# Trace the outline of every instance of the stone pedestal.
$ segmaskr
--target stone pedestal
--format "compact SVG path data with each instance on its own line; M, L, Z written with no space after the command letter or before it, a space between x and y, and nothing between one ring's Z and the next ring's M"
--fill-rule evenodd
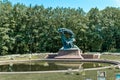
M58 59L83 59L82 55L81 57L82 51L80 49L74 48L76 49L72 48L74 49L67 49L69 50L65 49L67 50L62 49L64 50L59 50L58 55L55 57L53 58Z

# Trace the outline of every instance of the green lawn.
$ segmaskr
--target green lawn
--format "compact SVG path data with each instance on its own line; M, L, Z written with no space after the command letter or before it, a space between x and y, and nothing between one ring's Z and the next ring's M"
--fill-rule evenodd
M97 80L97 71L85 71L85 75L81 75L83 74L81 73L78 74L78 72L74 72L73 74L59 73L49 73L35 74L0 74L0 80L83 80L87 78L91 78L93 80ZM111 69L107 69L105 70L100 70L102 71L106 71L107 75L107 79L105 80L115 80L115 75L116 73L120 73L120 70L116 69L116 70Z
M31 55L31 59L44 59L45 55L46 56L48 55L45 53L41 53L43 54L33 55L29 54L27 55L21 55L17 57L14 57L14 61L15 60L28 60L30 56ZM102 57L99 59L103 59L114 60L120 60L120 55L111 55L105 54L100 56ZM13 58L11 55L9 57L7 56L0 57L0 61L7 60L11 60L11 58Z
M4 56L0 56L0 61L11 60L29 60L30 58L33 59L41 59L45 58L45 56L49 55L45 53L40 53L42 54L36 54L38 55L33 54L29 54L21 55L10 55Z
M111 55L103 54L105 55L101 55L101 59L105 59L112 60L119 60L120 62L120 55Z

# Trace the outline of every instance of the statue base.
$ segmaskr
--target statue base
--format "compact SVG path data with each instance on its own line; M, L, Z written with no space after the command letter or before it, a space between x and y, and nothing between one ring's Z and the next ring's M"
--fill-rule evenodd
M79 48L75 48L65 49L61 48L58 52L57 54L49 54L44 58L51 59L99 59L100 58L100 54L82 54L82 52Z
M72 48L70 49L60 49L57 56L53 57L56 59L83 59L82 55L81 57L82 51L80 49L76 48Z

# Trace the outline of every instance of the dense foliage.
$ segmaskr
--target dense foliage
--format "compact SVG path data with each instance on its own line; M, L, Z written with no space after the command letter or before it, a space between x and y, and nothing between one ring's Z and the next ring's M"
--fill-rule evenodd
M108 51L120 51L120 9L118 8L108 7L103 10L100 10L96 8L92 8L89 12L85 13L83 9L79 8L78 9L70 8L60 8L58 7L54 8L50 7L45 9L43 5L39 6L38 5L34 6L26 6L22 4L17 4L13 5L9 2L6 0L3 1L5 2L0 1L0 55L9 54L15 54L20 53L20 54L32 52L32 53L39 52L57 52L62 46L60 36L58 32L58 28L64 27L70 29L76 34L75 39L76 37L76 41L75 44L84 51L101 51L99 52Z

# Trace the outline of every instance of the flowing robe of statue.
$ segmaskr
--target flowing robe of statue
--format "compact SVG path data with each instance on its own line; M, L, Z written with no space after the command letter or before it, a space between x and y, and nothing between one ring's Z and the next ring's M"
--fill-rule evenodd
M66 49L79 48L77 46L72 43L75 41L74 34L71 30L64 28L59 28L58 30L61 35L61 38L63 46L61 49Z

